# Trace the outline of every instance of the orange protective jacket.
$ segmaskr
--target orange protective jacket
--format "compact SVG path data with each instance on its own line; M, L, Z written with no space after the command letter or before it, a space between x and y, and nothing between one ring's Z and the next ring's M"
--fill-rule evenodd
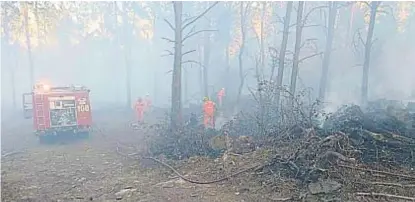
M204 104L204 113L207 115L213 116L215 111L215 103L212 101L206 101Z
M142 101L136 101L135 106L136 107L134 107L137 112L144 111L144 109L146 106L146 104Z

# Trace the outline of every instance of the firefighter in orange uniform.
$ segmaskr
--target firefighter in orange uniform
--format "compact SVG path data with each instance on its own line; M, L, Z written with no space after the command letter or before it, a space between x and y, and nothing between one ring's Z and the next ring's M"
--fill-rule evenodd
M204 112L204 124L205 128L211 127L214 128L214 119L215 107L215 103L212 101L207 97L205 97L204 100L204 104L203 108Z
M223 97L225 94L225 88L223 88L218 92L217 96L219 104L219 107L222 107L222 103Z
M134 108L135 109L138 122L143 122L144 112L145 106L146 108L146 103L143 101L141 97L139 97L136 102Z
M150 108L152 104L152 101L151 101L149 93L147 93L145 99L146 111L150 111Z

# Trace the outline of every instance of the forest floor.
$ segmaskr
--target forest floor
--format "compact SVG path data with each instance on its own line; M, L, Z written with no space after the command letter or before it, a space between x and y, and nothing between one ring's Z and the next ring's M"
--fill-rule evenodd
M151 162L140 162L125 158L117 152L117 144L124 143L135 146L135 152L146 148L145 136L149 134L143 130L133 130L129 124L130 120L121 114L108 114L95 117L97 131L93 132L89 139L79 139L75 141L44 145L39 143L33 134L31 120L2 121L1 146L2 150L1 169L1 195L2 201L37 201L41 202L52 201L147 201L155 202L160 201L249 201L268 201L250 182L243 183L230 180L214 184L202 185L188 183L174 176L170 170ZM174 165L182 173L189 177L201 176L210 180L219 178L225 174L219 171L217 176L208 170L204 164L196 161L180 162ZM249 193L249 190L255 190L255 192Z
M2 153L1 160L1 201L31 201L38 202L61 201L125 201L138 202L142 201L157 202L171 201L175 202L208 201L234 202L301 201L315 202L320 201L414 201L415 187L414 169L402 169L398 166L387 168L385 162L378 166L368 166L365 162L329 160L327 169L320 169L326 176L326 180L305 184L292 177L284 162L268 164L267 160L272 156L284 158L294 153L300 155L294 165L314 165L312 158L301 161L308 156L321 156L328 149L340 148L349 151L343 141L346 135L334 135L328 141L320 141L311 130L303 137L288 143L283 142L276 144L278 149L268 150L264 147L242 155L238 154L226 153L218 158L194 157L180 161L167 160L162 155L155 158L169 164L183 176L179 177L171 170L153 160L136 157L146 154L153 134L151 127L132 128L130 116L120 112L115 113L94 113L94 131L88 139L69 140L53 144L40 144L32 132L32 120L14 119L2 119L1 144ZM182 179L184 178L199 182L206 182L224 179L214 183L190 183ZM235 177L228 177L236 173L241 173ZM153 124L156 120L147 120ZM337 163L348 164L346 167Z

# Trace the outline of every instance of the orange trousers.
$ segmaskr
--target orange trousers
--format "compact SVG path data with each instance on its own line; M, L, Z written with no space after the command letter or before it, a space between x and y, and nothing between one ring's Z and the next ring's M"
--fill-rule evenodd
M144 110L136 110L136 115L138 122L143 122L144 114Z
M205 128L210 127L214 128L214 114L212 113L204 113L204 124Z
M219 106L222 106L222 96L218 96L218 100Z

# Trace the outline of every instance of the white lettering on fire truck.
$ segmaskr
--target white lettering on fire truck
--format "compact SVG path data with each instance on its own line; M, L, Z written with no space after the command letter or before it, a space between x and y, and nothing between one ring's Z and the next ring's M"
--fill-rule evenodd
M48 97L48 100L52 101L65 100L75 100L75 97L73 96L64 96L60 97Z
M78 108L78 112L89 112L90 108L89 110L89 105L85 104L81 105L78 105L77 110Z
M81 105L85 105L86 103L86 99L84 98L79 98L78 100L78 104Z

